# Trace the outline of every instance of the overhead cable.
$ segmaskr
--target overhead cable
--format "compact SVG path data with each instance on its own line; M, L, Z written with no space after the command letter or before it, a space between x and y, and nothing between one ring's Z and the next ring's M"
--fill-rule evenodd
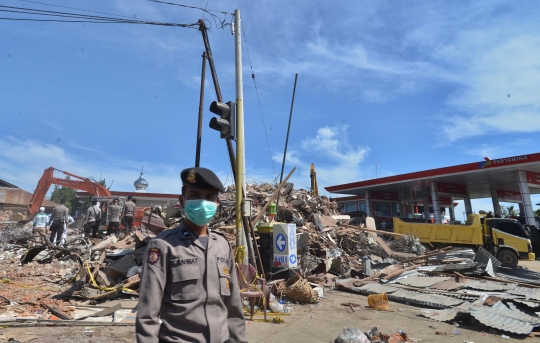
M62 22L95 23L117 23L140 24L164 26L191 27L195 28L198 24L197 23L189 24L183 24L133 19L128 19L90 15L84 14L64 12L43 10L38 9L7 6L0 6L0 12L23 14L34 16L39 16L63 18L68 18L79 19L81 20L51 19L44 19L33 17L6 17L0 18L0 20L16 20L27 21L50 22Z
M267 142L269 154L270 154L270 158L272 165L275 179L277 179L274 163L271 150L267 131L264 118L261 104L255 77L255 75L252 64L251 60L247 41L245 33L245 31L242 26L242 35L243 35L249 62L252 74L252 78L254 85L256 93L263 125L264 130Z

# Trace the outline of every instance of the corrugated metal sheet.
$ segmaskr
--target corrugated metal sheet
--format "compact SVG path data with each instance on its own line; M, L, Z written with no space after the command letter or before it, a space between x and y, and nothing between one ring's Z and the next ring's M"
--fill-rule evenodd
M527 301L523 300L516 299L512 299L513 302L525 305L532 309L539 309L540 307L540 303Z
M444 254L430 257L428 257L428 261L437 261L450 260L457 259L470 258L471 260L475 257L476 253L471 249L465 249L461 250Z
M507 268L502 267L498 268L495 268L496 276L510 281L527 283L531 284L540 285L540 273L528 269L514 268Z
M492 281L488 280L467 280L463 288L468 288L473 289L489 291L506 291L514 289L517 287L517 284Z
M490 258L492 260L492 264L494 268L497 268L501 266L501 262L496 259L491 253L482 247L478 247L480 248L477 251L476 255L474 258L474 262L481 264L487 265L487 264Z
M396 292L388 295L389 299L412 303L420 305L423 305L435 308L447 308L461 304L464 301L446 296L436 294L422 293L414 291L400 290Z
M435 284L451 279L450 277L440 276L429 276L413 275L404 279L400 279L395 281L396 283L413 287L422 288L429 287Z
M499 301L491 307L493 311L495 311L500 314L520 320L528 322L535 326L540 326L540 317L531 315L519 310L514 304L509 304L510 308L503 303L504 302Z
M367 284L361 287L358 287L359 292L365 294L373 294L388 293L392 293L398 291L399 289L397 288L385 285L377 284Z
M521 286L517 286L517 287L513 289L508 291L508 293L523 296L527 298L527 299L531 299L540 300L540 288L533 288Z
M442 281L438 283L431 286L430 285L430 289L449 290L454 290L462 288L465 284L466 280L465 279L461 280L463 282L458 282L455 280L460 280L457 277L455 278L449 278L448 280Z
M459 307L454 307L454 308L438 310L428 309L421 309L421 315L422 315L429 318L434 320L443 322L446 321L450 321L454 319L460 311Z
M516 309L512 310L507 307L501 301L490 307L470 308L469 313L482 324L505 331L520 334L529 334L533 329L535 327L540 325L539 318L528 315L527 314Z
M529 323L509 317L502 315L490 310L486 309L472 309L470 312L471 316L473 317L481 323L487 326L491 327L505 331L520 334L529 334L533 330L534 326Z

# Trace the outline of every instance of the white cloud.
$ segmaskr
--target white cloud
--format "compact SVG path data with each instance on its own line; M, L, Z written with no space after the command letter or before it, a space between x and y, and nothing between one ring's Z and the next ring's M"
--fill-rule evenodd
M2 170L2 178L30 192L34 190L45 169L52 166L58 169L67 171L76 175L98 179L105 178L108 185L112 185L112 190L130 191L134 190L133 182L138 178L141 165L145 166L144 173L150 185L148 192L167 193L180 193L181 183L179 176L179 171L176 166L159 163L147 160L137 162L117 156L99 154L96 158L89 154L83 155L79 153L73 153L63 148L53 145L30 140L19 140L12 138L6 139L0 139L0 170ZM57 171L54 176L62 178L66 176Z
M320 193L325 193L324 188L326 186L340 183L356 181L362 177L363 173L361 168L361 164L369 152L369 147L352 145L348 141L348 126L326 126L318 129L315 136L306 138L301 142L300 146L291 148L287 153L287 158L286 165L290 170L292 166L297 166L297 179L298 187L309 188L310 182L310 169L311 163L315 163L319 188ZM273 159L277 162L282 162L283 154L274 154ZM285 170L286 175L289 170Z
M540 110L540 99L537 95L537 89L540 89L540 61L536 58L540 53L540 38L523 32L512 30L512 36L502 35L499 40L491 41L493 33L486 31L478 32L462 39L459 48L463 50L469 48L473 49L470 54L465 68L462 72L467 85L448 98L444 112L445 122L444 131L449 139L453 141L467 137L478 136L496 133L524 133L540 131L540 122L538 118ZM471 40L485 42L481 46L475 48Z

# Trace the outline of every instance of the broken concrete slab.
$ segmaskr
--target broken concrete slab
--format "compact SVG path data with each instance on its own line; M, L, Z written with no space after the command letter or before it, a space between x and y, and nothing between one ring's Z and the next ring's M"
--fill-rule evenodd
M114 278L104 273L103 271L99 270L98 269L96 276L96 281L100 286L105 287L110 287L110 286L115 284L117 278Z
M109 236L109 237L100 242L94 246L92 248L93 251L101 251L105 249L110 245L114 243L116 243L117 239L115 236Z
M330 216L321 216L320 219L323 226L324 227L336 226L337 222L337 220Z

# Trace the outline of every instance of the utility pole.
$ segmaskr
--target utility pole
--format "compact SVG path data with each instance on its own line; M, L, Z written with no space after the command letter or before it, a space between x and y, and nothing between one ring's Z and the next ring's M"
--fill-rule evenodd
M196 150L196 154L195 167L200 167L200 155L202 136L202 127L203 115L204 93L205 82L206 60L206 52L203 52L202 57L202 64L201 81L200 96L200 100L198 118L198 128L197 135Z
M236 8L235 13L235 66L236 100L236 250L237 262L242 263L246 263L246 259L247 243L244 239L245 236L243 228L244 204L244 191L246 187L245 176L244 116L243 105L243 90L242 67L241 34L242 29L241 24L240 11Z

